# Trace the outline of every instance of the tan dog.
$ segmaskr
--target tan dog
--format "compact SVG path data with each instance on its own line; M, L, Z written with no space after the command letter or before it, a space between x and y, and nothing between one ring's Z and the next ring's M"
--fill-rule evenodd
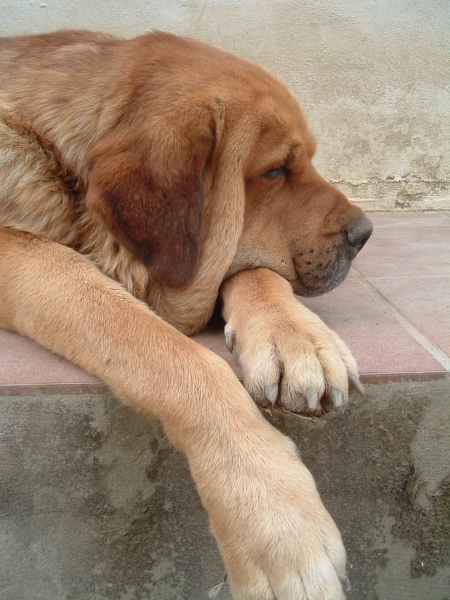
M241 59L193 41L157 32L130 41L86 32L60 32L55 34L0 40L0 223L0 325L32 338L103 379L122 400L160 418L170 439L186 453L198 490L209 515L226 566L233 595L238 600L336 600L344 597L341 581L345 581L345 551L335 525L320 500L311 475L297 457L293 444L264 420L252 400L223 361L182 334L197 332L207 324L218 297L222 297L227 343L242 362L247 390L260 404L277 404L297 412L346 403L349 382L359 388L355 362L342 341L292 295L316 295L331 289L345 278L353 258L371 234L370 221L337 190L318 176L311 163L315 144L297 102L281 83L268 72Z

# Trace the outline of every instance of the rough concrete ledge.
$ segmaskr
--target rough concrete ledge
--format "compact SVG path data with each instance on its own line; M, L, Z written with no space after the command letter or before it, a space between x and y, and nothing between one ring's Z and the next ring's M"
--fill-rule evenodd
M42 395L2 397L0 410L0 600L206 600L208 590L222 581L223 567L184 457L171 448L157 423L122 406L111 395ZM353 590L348 600L449 600L450 591L450 378L441 381L368 385L365 398L353 397L350 405L318 421L277 416L274 424L296 441L305 462L314 474L324 501L342 531L348 553ZM228 590L224 587L218 599L229 600Z
M354 202L366 211L375 212L388 211L393 212L410 211L446 211L450 209L450 182L435 180L425 181L414 178L399 179L395 180L379 180L375 179L363 181L330 181L335 185Z
M371 196L361 198L357 197L353 197L347 193L351 201L367 212L373 213L387 211L394 213L403 212L411 213L412 212L441 212L450 210L450 198L448 195L444 197L425 197L418 194L414 200L405 200L404 203L401 199L385 198L379 198ZM342 191L345 186L338 186Z

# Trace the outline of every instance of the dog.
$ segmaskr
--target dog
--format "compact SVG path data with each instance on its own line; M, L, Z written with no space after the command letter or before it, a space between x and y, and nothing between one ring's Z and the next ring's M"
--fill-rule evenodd
M347 402L349 386L361 389L355 362L345 344L293 295L314 296L331 290L345 278L352 261L372 233L371 221L339 191L319 176L311 162L316 145L296 99L271 73L242 59L192 40L157 31L131 40L85 31L62 31L51 34L0 39L0 326L32 338L102 379L122 401L160 419L170 440L186 455L225 564L233 597L237 600L336 600L344 598L346 557L339 531L321 501L312 477L299 458L293 443L265 421L256 405L280 406L290 411L316 413ZM223 360L188 337L205 327L219 301L222 307L227 347L240 360L244 375L243 387Z

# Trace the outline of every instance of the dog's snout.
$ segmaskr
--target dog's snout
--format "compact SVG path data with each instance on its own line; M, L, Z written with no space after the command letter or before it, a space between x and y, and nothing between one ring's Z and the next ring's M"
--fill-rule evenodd
M359 252L364 246L370 237L372 233L373 228L372 223L364 214L354 223L346 231L347 237L349 244L353 247Z

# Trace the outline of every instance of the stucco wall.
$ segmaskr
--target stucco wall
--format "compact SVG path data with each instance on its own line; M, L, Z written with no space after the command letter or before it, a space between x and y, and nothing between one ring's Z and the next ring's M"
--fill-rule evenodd
M130 36L156 28L194 37L241 55L274 71L296 94L309 118L319 144L315 163L321 173L368 209L450 209L450 3L446 0L132 0L125 1L97 0L0 0L0 35L7 35L49 31L59 28L90 28Z

